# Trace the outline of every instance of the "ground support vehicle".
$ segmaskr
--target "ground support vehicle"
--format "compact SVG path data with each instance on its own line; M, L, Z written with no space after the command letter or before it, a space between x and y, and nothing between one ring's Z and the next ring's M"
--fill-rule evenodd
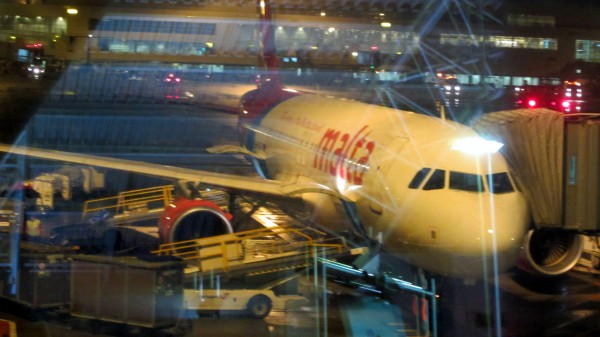
M272 309L282 311L289 310L303 303L308 303L308 301L304 296L298 295L276 295L274 291L267 289L184 289L184 300L186 310L192 310L200 313L205 312L216 312L217 314L223 311L232 311L245 312L249 317L261 319L269 315Z
M190 271L203 272L226 273L230 275L267 273L275 269L282 270L279 268L294 269L311 264L307 259L315 249L327 249L331 251L331 256L347 252L347 247L342 240L331 241L322 233L320 238L312 236L320 233L314 229L308 228L301 229L289 226L280 226L276 228L263 228L209 237L163 244L151 253L161 256L172 256L180 258L186 261Z
M179 257L186 262L186 285L192 285L184 291L185 304L186 310L200 312L218 312L233 311L244 312L252 318L265 318L272 310L287 310L308 300L304 297L296 294L280 294L272 289L276 287L282 288L310 268L313 262L311 256L316 248L329 250L331 256L347 252L347 247L339 240L335 242L324 239L324 233L317 233L310 229L303 230L288 226L280 226L276 228L264 228L162 245L153 254Z

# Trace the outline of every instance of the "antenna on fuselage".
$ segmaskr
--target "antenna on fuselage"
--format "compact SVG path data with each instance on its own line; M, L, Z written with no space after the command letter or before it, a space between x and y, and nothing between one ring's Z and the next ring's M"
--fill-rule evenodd
M262 87L267 85L272 86L281 87L282 85L279 71L279 67L275 45L275 31L272 18L270 0L256 0L259 17L259 31L260 37L259 41L258 62L260 70L257 80L257 86Z

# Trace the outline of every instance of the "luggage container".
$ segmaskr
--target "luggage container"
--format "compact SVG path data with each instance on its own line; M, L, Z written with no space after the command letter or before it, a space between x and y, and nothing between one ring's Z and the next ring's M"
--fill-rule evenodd
M73 258L71 269L71 301L70 312L73 317L91 320L92 327L106 323L116 323L132 326L154 329L170 328L177 325L184 311L183 304L183 263L172 259L154 258L147 260L131 256L116 257L91 255L78 255Z
M0 287L2 297L18 303L31 310L64 307L68 307L70 295L69 281L70 275L70 256L74 255L72 250L67 248L26 242L20 242L19 257L16 261L16 279L10 271L13 268L5 268L0 271Z

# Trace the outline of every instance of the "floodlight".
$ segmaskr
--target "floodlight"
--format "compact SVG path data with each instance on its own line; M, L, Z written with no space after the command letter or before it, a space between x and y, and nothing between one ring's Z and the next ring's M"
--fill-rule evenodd
M459 139L452 145L452 149L455 150L470 154L474 154L476 155L490 153L496 153L504 144L494 141L486 140L482 138L476 137L471 137L469 138Z

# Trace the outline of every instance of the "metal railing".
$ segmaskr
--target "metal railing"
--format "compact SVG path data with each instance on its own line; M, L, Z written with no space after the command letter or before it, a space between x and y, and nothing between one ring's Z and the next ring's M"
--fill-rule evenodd
M90 215L102 211L107 211L111 213L115 216L136 213L145 213L152 210L163 209L173 201L173 185L161 186L122 192L116 196L85 201L83 208L83 220L87 219Z
M158 250L151 252L157 255L171 255L201 266L208 261L214 261L214 266L218 269L228 270L230 266L279 258L286 256L311 254L315 247L330 249L337 253L341 253L348 248L344 242L337 239L335 243L328 242L323 233L311 228L301 229L290 227L281 226L276 228L264 228L198 239L175 242L161 245Z

